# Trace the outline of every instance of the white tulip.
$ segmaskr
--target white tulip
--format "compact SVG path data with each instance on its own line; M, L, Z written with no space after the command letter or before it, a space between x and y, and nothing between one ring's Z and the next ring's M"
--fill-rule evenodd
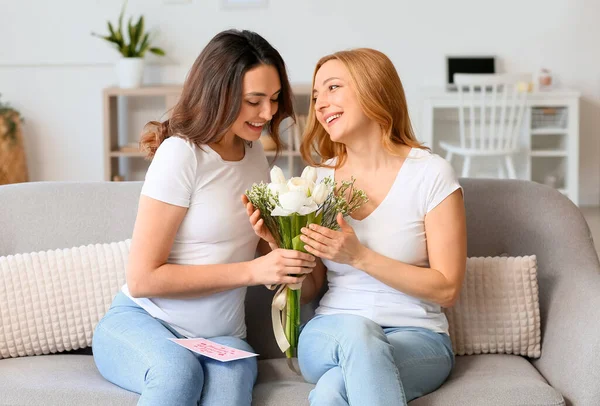
M271 215L272 216L287 216L293 213L291 212L283 209L279 206L277 206L272 210Z
M278 166L274 166L271 170L270 173L271 183L280 184L284 184L286 183L286 179L284 175L282 170Z
M279 204L271 213L272 216L287 216L296 213L302 215L306 215L315 211L319 208L315 205L312 199L307 197L303 191L290 191L279 195Z
M266 187L275 195L280 195L289 192L289 190L287 184L283 183L284 184L276 183L271 183Z
M313 202L310 202L310 204L303 206L298 210L298 214L301 215L307 215L314 212L318 210L318 206Z
M305 179L310 182L315 183L317 179L317 172L316 168L308 166L306 167L305 167L301 175L301 178Z
M280 206L284 211L292 213L297 212L304 205L309 203L308 199L303 191L297 191L299 190L291 191L279 195L279 200Z
M300 191L304 192L305 196L309 196L311 194L314 187L314 182L312 182L300 177L293 177L288 181L287 185L290 191Z
M328 187L325 183L319 183L314 189L312 194L312 198L315 204L319 205L320 206L325 201L328 196L330 192L330 191Z

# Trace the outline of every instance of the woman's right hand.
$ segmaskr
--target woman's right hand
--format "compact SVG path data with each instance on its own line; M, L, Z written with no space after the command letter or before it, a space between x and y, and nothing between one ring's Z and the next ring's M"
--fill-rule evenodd
M253 284L260 285L292 284L301 283L308 274L311 273L316 265L316 258L309 254L293 250L279 249L275 249L268 254L255 259L250 262Z

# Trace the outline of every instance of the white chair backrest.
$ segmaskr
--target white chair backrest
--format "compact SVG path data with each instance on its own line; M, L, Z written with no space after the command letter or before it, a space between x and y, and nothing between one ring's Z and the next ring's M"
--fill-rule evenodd
M519 82L529 84L532 78L532 74L454 74L454 82L458 89L460 105L459 109L460 142L462 148L486 151L513 152L518 148L518 141L526 106L527 91L519 91Z

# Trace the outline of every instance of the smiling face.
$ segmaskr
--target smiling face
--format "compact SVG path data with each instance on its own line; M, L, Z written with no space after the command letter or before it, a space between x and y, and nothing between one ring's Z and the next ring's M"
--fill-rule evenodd
M365 114L359 102L348 70L343 63L336 59L331 59L322 65L315 75L313 94L315 113L316 118L334 142L346 143L353 138L365 133L374 123Z
M235 135L247 141L254 141L258 140L265 125L268 123L278 110L279 98L281 90L281 85L279 75L277 69L272 66L262 64L246 72L243 79L242 94L242 100L239 114L232 126L230 131Z

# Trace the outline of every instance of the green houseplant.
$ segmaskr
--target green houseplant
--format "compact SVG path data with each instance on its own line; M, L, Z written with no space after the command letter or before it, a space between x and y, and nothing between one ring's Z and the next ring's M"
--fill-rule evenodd
M123 21L125 11L127 4L125 0L120 14L116 28L110 21L107 23L108 29L108 35L100 35L92 32L92 35L104 39L116 48L121 56L116 66L120 87L127 88L132 88L139 87L142 82L144 66L144 58L147 52L164 57L165 53L161 48L151 46L150 32L146 32L144 16L140 16L136 23L131 16L125 28Z
M28 181L28 173L21 129L21 124L24 120L20 113L14 108L7 103L0 101L0 185L5 184L24 182Z

